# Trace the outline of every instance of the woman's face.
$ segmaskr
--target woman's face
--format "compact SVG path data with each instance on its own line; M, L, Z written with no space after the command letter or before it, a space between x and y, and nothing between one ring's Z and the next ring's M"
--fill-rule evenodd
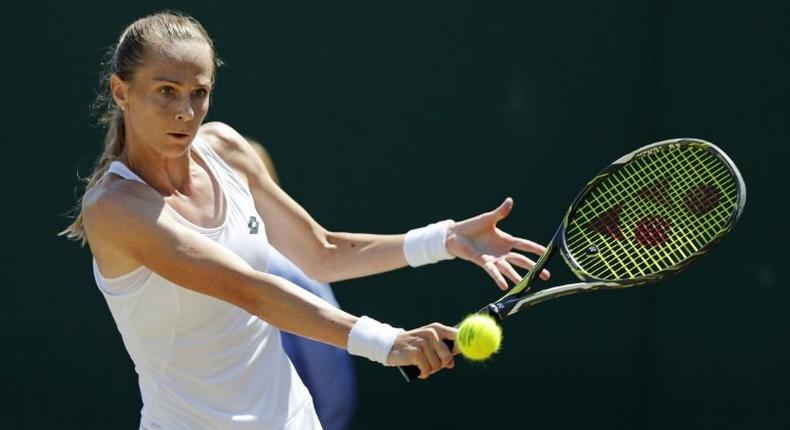
M187 151L208 111L210 91L213 83L214 64L212 49L204 41L181 41L149 48L144 62L135 70L133 78L128 82L115 83L122 86L124 100L116 99L123 108L130 144L138 143L166 158L183 154Z

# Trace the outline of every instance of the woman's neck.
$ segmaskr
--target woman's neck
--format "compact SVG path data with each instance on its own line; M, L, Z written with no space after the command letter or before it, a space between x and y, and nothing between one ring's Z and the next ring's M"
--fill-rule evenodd
M150 186L164 196L177 195L187 195L191 194L192 176L192 171L195 166L195 161L192 154L193 150L191 144L183 154L173 157L166 157L152 150L147 145L126 141L127 145L119 158L124 164L139 176Z

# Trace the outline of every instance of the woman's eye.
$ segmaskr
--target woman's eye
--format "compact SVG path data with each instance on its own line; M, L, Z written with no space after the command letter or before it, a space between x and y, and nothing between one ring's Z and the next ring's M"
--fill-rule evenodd
M200 98L204 98L208 95L208 91L205 89L198 89L193 92L194 96Z
M171 87L163 87L159 89L160 93L166 96L170 96L174 94L174 89Z

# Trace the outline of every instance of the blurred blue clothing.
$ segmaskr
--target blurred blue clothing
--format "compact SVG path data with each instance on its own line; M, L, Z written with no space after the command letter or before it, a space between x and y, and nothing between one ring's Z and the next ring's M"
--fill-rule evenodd
M325 430L341 430L347 428L351 421L356 407L356 382L351 356L344 350L282 331L282 343L297 372L312 395L319 420ZM311 279L298 267L271 246L267 271L272 274L286 279L323 299L339 308L330 286Z

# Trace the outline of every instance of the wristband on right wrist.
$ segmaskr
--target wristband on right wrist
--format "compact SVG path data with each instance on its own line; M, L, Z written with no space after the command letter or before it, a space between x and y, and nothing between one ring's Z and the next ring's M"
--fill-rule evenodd
M387 365L387 358L396 338L403 330L377 321L366 316L361 316L352 328L348 337L348 345L347 349L350 354L364 357L382 364Z

